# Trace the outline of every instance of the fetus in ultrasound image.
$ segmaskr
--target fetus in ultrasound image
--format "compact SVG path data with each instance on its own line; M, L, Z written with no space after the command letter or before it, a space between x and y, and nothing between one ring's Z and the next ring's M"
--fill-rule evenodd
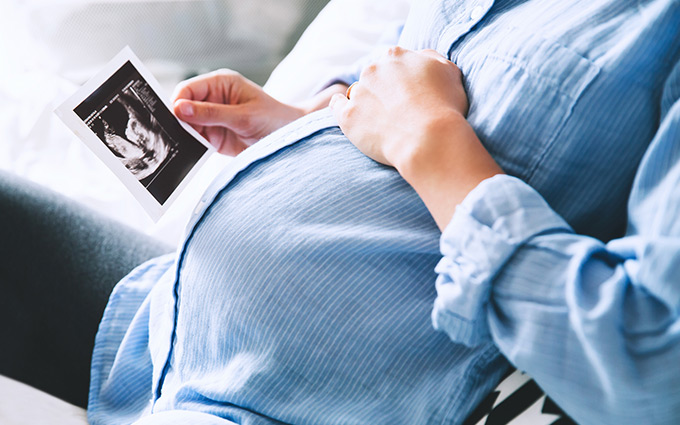
M153 196L160 204L164 203L202 155L208 149L184 130L156 93L130 62L127 62L103 84L73 110L105 146Z

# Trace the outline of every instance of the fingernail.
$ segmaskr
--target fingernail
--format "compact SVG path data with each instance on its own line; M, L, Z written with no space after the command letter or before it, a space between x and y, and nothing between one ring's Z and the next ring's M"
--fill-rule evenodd
M180 105L180 110L182 114L183 115L188 117L193 116L194 112L194 108L192 104L188 102L185 102Z

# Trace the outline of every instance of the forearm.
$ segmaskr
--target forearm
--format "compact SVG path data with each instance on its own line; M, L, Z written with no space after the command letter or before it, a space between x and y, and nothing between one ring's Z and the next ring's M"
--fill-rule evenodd
M404 150L397 154L394 165L403 177L416 190L442 231L450 221L456 208L473 188L474 189L481 181L503 172L487 152L463 116L455 112L449 112L433 119L411 146L409 150Z

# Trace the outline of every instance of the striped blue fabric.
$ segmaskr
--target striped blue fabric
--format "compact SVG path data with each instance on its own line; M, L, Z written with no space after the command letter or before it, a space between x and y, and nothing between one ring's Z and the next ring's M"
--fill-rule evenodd
M100 423L300 424L439 424L460 423L501 378L508 366L486 324L477 319L490 293L488 277L517 250L512 244L483 246L490 231L471 219L466 221L480 231L446 230L444 245L463 241L477 249L456 272L479 285L470 288L469 304L454 284L439 286L438 312L446 310L448 335L431 327L432 307L436 297L434 269L441 257L438 231L422 202L396 171L363 157L345 138L326 109L282 128L239 155L213 184L197 208L178 253L143 265L116 286L103 318L93 354L89 420ZM537 1L432 1L414 2L399 43L410 48L432 47L456 61L463 71L470 100L469 122L503 168L512 175L529 182L574 229L606 239L617 235L625 226L625 205L637 164L658 129L662 89L678 56L678 2L656 0L646 2L613 0L553 2ZM532 212L515 215L507 238L530 237L519 229L522 224L551 224ZM492 230L507 235L500 224ZM492 210L472 209L490 216ZM441 288L451 288L446 299Z
M514 177L500 176L487 180L472 192L461 206L442 237L442 251L445 256L438 265L438 295L433 312L434 326L447 332L453 340L472 347L493 340L513 363L527 372L579 423L654 424L676 424L680 419L680 371L677 366L680 355L680 181L680 63L671 86L677 101L663 123L639 170L630 201L630 221L627 236L606 243L588 237L576 235L533 189ZM503 255L483 256L490 251Z
M516 366L528 372L555 401L579 424L680 424L680 208L680 62L676 63L665 83L659 101L660 125L636 175L628 206L629 220L627 234L606 244L596 239L575 234L567 223L549 207L536 191L515 177L499 176L487 180L477 187L458 208L441 241L444 257L438 265L437 297L433 311L433 320L436 327L447 332L453 340L472 347L493 341ZM676 23L680 23L680 14L675 4ZM609 218L612 210L602 213Z

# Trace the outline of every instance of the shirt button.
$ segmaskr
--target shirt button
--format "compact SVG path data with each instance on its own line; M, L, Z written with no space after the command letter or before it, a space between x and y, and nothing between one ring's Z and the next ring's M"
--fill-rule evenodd
M484 12L483 7L481 6L477 6L473 8L471 12L470 17L473 20L478 20L483 16Z
M202 199L198 204L195 209L194 211L194 215L196 215L200 213L202 209L205 205L207 203L207 199Z

